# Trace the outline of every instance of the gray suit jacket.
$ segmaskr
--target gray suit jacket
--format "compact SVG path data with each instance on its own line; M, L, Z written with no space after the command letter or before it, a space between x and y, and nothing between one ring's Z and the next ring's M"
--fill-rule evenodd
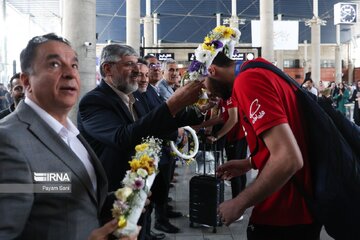
M159 93L162 98L166 100L170 98L173 95L174 91L168 84L166 80L164 79L163 79L158 82L157 86L159 89Z
M34 185L34 172L41 173L54 173L63 172L70 173L71 193L0 193L0 239L52 239L71 239L78 240L87 239L92 230L99 227L100 210L104 203L107 193L107 183L105 173L96 156L84 139L80 135L79 138L89 153L97 176L97 193L93 188L85 167L75 154L64 142L29 106L22 102L11 115L0 121L0 185L8 187L4 184L24 184L31 189Z

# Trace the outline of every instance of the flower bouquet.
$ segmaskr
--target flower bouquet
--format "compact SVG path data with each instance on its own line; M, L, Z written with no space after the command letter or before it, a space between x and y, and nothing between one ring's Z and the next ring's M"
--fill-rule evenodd
M135 147L136 152L134 157L129 163L131 169L127 171L125 177L122 182L124 186L115 192L116 199L113 204L112 213L113 217L118 220L118 227L113 234L117 237L129 236L137 232L137 223L139 219L146 201L148 194L156 175L158 163L160 155L162 140L155 138L149 137L141 141L143 142Z
M237 28L233 28L224 26L217 26L204 38L204 42L198 46L198 47L195 51L195 57L196 59L192 61L188 69L189 79L192 80L202 79L208 75L208 71L207 70L218 53L218 52L222 51L230 58L232 59L235 48L235 44L239 41L241 33Z

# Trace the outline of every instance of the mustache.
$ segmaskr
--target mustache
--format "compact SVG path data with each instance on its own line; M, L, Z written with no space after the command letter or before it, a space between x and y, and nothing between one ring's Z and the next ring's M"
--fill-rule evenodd
M139 76L139 72L131 72L130 77L138 77Z

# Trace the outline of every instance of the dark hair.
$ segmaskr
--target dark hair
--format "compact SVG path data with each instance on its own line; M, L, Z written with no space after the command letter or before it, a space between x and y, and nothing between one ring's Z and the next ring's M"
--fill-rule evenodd
M148 66L148 62L144 59L142 58L138 58L138 64L143 64L147 66Z
M147 60L151 58L155 58L157 57L153 54L146 54L148 55L144 56L144 59Z
M25 49L23 49L20 55L21 71L25 73L30 73L32 70L32 63L36 56L36 51L38 46L51 40L60 42L64 43L69 46L71 46L69 41L64 38L60 37L53 33L50 33L45 35L33 37L28 43Z
M225 53L221 52L219 52L214 59L212 63L213 64L219 67L227 67L231 66L231 64L235 61L231 59L226 56Z
M310 82L313 83L313 80L310 78L306 78L302 84L303 86L306 82Z
M359 88L358 84L360 81L360 80L357 80L356 83L356 90L359 91L360 91L360 86Z
M10 91L13 87L13 83L12 85L13 80L18 79L20 79L20 73L17 73L13 75L9 81L10 87Z

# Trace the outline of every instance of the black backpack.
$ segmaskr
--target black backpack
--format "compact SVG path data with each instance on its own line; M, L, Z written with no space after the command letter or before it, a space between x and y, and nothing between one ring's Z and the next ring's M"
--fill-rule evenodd
M305 199L315 219L320 223L324 225L327 232L330 236L336 239L360 239L360 128L332 107L330 102L322 98L317 98L311 93L304 89L293 79L278 68L271 64L257 61L252 61L242 66L241 72L251 68L263 68L271 71L275 73L290 84L296 86L295 94L303 111L306 128L309 137L308 142L310 167L311 171L313 190L312 194L306 193L302 185L293 176L292 180Z

